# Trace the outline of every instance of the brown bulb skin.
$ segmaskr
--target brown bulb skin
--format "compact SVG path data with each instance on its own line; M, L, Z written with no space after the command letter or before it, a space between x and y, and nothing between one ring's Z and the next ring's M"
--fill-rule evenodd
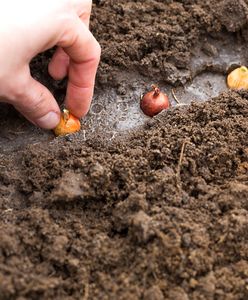
M150 117L153 117L158 114L163 110L169 108L170 104L169 100L167 95L161 92L159 88L156 86L152 86L152 90L146 93L141 99L140 103L140 107L144 114Z

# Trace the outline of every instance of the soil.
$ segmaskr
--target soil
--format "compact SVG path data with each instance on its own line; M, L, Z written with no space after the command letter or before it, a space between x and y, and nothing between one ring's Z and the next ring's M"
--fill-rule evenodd
M214 299L227 300L248 299L248 92L226 91L206 102L193 101L189 106L175 106L152 119L146 119L144 125L119 135L109 142L102 132L96 131L87 140L83 133L57 138L32 126L7 105L1 105L2 128L0 138L0 299L60 299L94 299L195 300ZM191 58L194 52L201 44L208 56L216 56L216 49L205 41L210 38L218 41L228 34L245 45L247 39L248 0L209 1L191 0L187 1L157 0L95 0L93 5L92 30L102 46L102 59L99 69L96 87L98 93L108 88L114 88L117 94L125 94L125 90L132 90L133 86L122 73L136 74L138 80L139 76L177 86L189 81L192 74ZM32 75L48 86L61 104L64 98L66 81L55 82L47 75L47 66L52 50L35 57L31 64Z

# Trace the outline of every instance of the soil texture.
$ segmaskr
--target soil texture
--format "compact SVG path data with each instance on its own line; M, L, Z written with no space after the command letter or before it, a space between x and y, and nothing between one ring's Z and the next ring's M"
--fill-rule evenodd
M7 105L1 105L0 115L3 122L0 138L0 300L24 299L45 300L131 299L158 300L168 299L179 300L229 300L248 299L248 92L226 91L206 102L193 102L188 106L177 105L151 119L138 129L119 136L109 142L96 132L86 140L82 133L58 138L49 133L45 137L40 130L33 127ZM206 42L208 38L219 40L227 35L234 36L244 45L248 40L248 0L209 1L191 0L184 1L162 0L95 0L93 5L92 30L102 46L102 59L99 69L96 88L98 92L109 87L116 89L117 94L125 94L125 89L133 88L127 79L123 80L123 72L144 76L153 82L160 81L176 86L190 80L191 59L195 49L201 45L208 56L215 56L217 49ZM36 57L31 63L32 75L48 86L61 104L64 98L66 81L54 82L47 73L47 66L52 50ZM28 139L24 147L17 134L28 129ZM15 144L15 151L5 144L7 140Z

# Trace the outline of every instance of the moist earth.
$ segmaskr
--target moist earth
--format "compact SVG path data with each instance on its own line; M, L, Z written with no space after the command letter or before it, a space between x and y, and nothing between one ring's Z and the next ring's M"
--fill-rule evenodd
M181 300L221 299L225 300L248 299L248 92L227 91L204 103L193 102L190 106L175 106L150 120L141 128L107 143L99 135L85 141L80 134L28 144L15 152L3 151L0 160L0 299L133 299L156 300L168 299ZM161 80L174 85L181 83L173 79L173 74L189 68L193 49L205 38L220 39L223 32L236 35L244 44L247 40L247 1L156 1L98 0L93 4L92 30L102 47L102 58L97 79L97 89L109 86L118 89L130 83L123 81L122 72L133 71L154 81ZM52 50L34 58L31 64L32 75L48 86L60 103L64 98L66 81L54 82L47 73L47 66ZM6 132L9 123L3 119L9 118L14 125L17 120L25 121L11 108L2 104L0 114L3 120L2 132ZM30 124L24 123L27 128L36 132Z

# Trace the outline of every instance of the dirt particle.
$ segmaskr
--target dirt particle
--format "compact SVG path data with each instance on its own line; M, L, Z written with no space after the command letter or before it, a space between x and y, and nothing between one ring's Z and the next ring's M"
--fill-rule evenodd
M144 300L163 300L164 298L164 296L161 290L158 286L153 286L147 290L144 294Z

